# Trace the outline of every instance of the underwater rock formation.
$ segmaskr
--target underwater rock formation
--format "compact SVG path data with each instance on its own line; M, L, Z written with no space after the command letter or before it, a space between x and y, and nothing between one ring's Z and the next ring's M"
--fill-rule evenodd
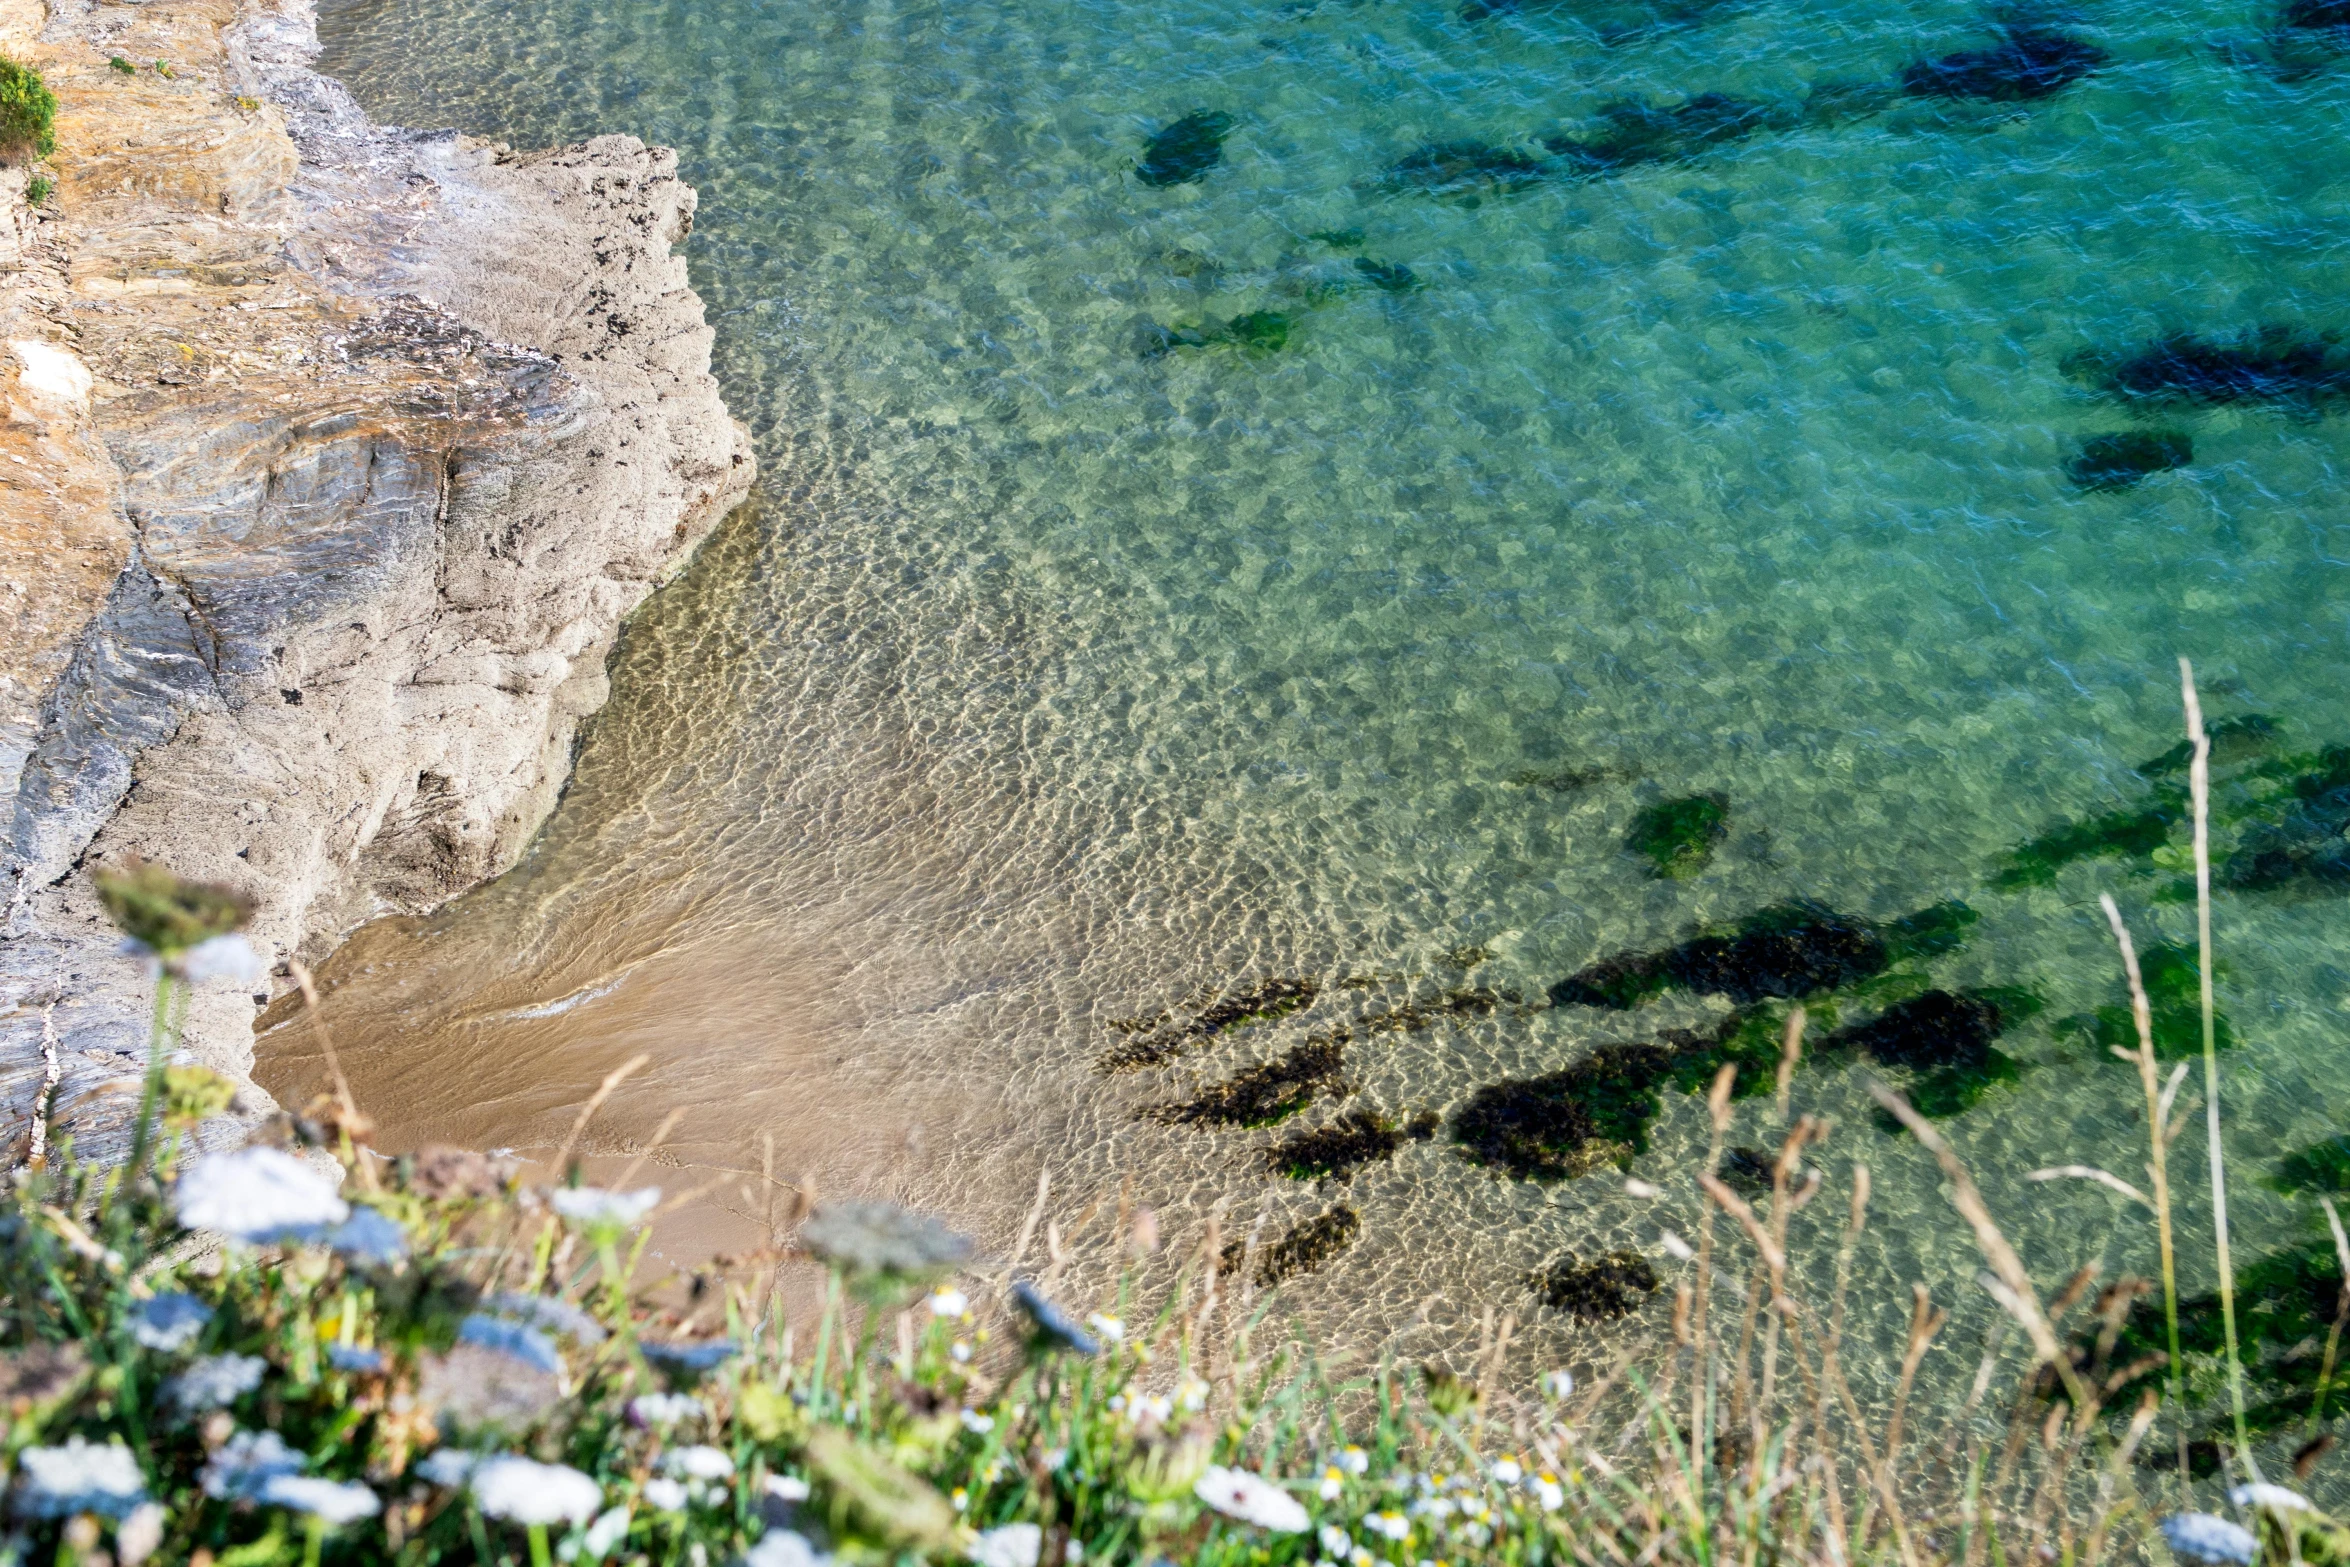
M2325 402L2350 394L2350 353L2345 353L2334 335L2269 323L2230 342L2181 333L2157 341L2131 354L2118 356L2092 351L2069 356L2064 370L2126 401L2150 404L2221 406L2246 402L2267 403L2314 415Z
M1149 1107L1139 1114L1166 1124L1218 1124L1245 1127L1271 1126L1305 1108L1317 1098L1342 1091L1344 1060L1343 1046L1333 1041L1308 1041L1276 1060L1247 1069L1211 1087L1190 1100Z
M2350 885L2350 784L2293 802L2280 821L2258 825L2247 831L2237 849L2224 861L2219 878L2224 885L2245 890L2274 890L2298 883L2335 887Z
M1903 70L1900 80L1903 91L1914 97L2016 102L2046 98L2099 69L2109 60L2105 52L2089 42L2045 27L2010 27L1999 44L1987 49L1957 52L1929 60L1917 60Z
M1237 122L1230 113L1203 109L1191 112L1151 136L1135 172L1146 186L1164 188L1197 181L1223 160L1223 142Z
M1408 294L1422 286L1418 277L1409 267L1399 263L1384 262L1368 256L1355 258L1354 267L1357 273L1379 290L1392 294Z
M1993 1048L1994 1041L2015 1025L2041 1012L2039 998L2021 990L1993 988L1954 992L1936 989L1890 1006L1872 1020L1829 1036L1822 1044L1822 1055L1854 1049L1883 1065L1908 1069L1916 1074L1907 1093L1914 1108L1930 1119L1945 1119L1971 1109L1992 1088L2019 1079L2023 1065ZM1899 1121L1880 1115L1878 1124L1889 1132L1899 1132Z
M1651 874L1662 879L1681 879L1701 871L1728 833L1729 803L1726 795L1711 793L1654 803L1637 813L1626 833L1625 849L1651 861Z
M1869 979L1906 957L1934 955L1956 946L1977 916L1966 904L1951 901L1883 925L1852 918L1810 902L1797 902L1766 908L1740 922L1729 934L1705 934L1660 952L1615 954L1592 964L1552 986L1553 1005L1585 1005L1624 1011L1670 988L1724 995L1742 1007L1767 998L1796 999Z
M1295 1225L1260 1253L1255 1279L1259 1287L1270 1287L1301 1273L1313 1273L1353 1244L1361 1232L1361 1218L1351 1206L1338 1205L1318 1216Z
M2075 487L2092 492L2112 492L2131 488L2152 474L2184 467L2194 460L2191 438L2177 431L2134 431L2090 437L2064 465L2065 476Z
M2156 802L2139 809L2112 812L2052 829L2011 850L1993 876L1993 885L2005 889L2051 884L2063 867L2083 859L2148 856L2167 842L2173 826L2185 818L2187 803L2183 793L2175 788L2159 791Z
M1589 1320L1612 1320L1632 1313L1662 1286L1647 1258L1632 1250L1617 1250L1585 1263L1571 1254L1561 1256L1527 1280L1537 1295L1549 1307Z
M1423 1141L1434 1137L1438 1123L1433 1115L1416 1116L1403 1123L1373 1110L1357 1109L1323 1126L1304 1129L1263 1150L1265 1166L1273 1172L1296 1180L1347 1179L1361 1166L1389 1158L1408 1141Z

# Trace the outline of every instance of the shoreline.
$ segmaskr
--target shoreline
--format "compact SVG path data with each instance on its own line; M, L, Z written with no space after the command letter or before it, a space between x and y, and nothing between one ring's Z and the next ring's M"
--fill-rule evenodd
M286 960L316 961L366 919L433 908L511 866L560 797L579 723L608 697L605 664L620 623L749 495L756 463L709 370L712 333L678 254L696 205L671 153L620 135L530 154L460 135L374 126L340 84L315 73L315 15L305 0L164 0L136 7L0 0L0 50L40 68L60 100L54 193L37 216L25 200L26 168L0 171L0 392L0 625L0 786L12 799L0 948L0 1112L13 1165L44 1093L85 1150L104 1150L125 1128L151 1022L144 975L118 952L84 871L90 862L137 855L249 894L266 983L198 987L185 1044L243 1090L225 1139L272 1106L251 1080L255 1015L293 985Z

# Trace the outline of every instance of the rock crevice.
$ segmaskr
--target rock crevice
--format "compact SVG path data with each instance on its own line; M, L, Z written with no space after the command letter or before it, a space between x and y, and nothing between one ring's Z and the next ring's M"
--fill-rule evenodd
M25 1139L55 1059L62 1125L91 1147L118 1131L148 1025L144 977L119 955L82 870L95 859L141 855L251 894L264 958L315 957L365 917L426 909L511 865L557 799L579 721L606 699L605 662L619 623L749 491L754 462L709 373L711 334L676 251L696 206L671 153L619 135L543 152L372 125L340 85L314 73L315 23L305 0L58 1L43 18L0 0L0 49L41 66L60 99L54 194L36 222L24 216L25 169L0 173L0 339L0 631L0 819L7 858L0 942L0 1156ZM195 996L187 1042L206 1063L246 1081L256 1009L269 995L210 986Z

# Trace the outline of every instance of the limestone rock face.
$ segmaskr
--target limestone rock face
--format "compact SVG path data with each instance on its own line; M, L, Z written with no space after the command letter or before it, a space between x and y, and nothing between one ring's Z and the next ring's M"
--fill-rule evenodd
M146 978L116 948L84 873L91 862L137 854L248 891L260 908L251 934L266 960L317 956L360 919L428 908L509 866L555 802L579 720L606 699L605 662L618 624L749 491L752 455L709 373L711 335L675 247L690 229L695 201L668 152L619 136L543 153L372 126L339 85L310 71L316 36L305 0L58 0L43 19L23 0L0 0L0 50L39 64L60 100L54 194L37 214L24 202L25 169L0 177L0 802L0 1158L21 1142L49 1089L82 1146L105 1147L131 1105L112 1085L139 1069L148 1024ZM206 1063L245 1080L260 992L210 986L194 997L187 1042Z

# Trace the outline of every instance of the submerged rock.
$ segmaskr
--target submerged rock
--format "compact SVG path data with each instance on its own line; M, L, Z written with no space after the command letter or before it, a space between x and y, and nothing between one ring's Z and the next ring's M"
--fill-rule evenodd
M1830 1036L1831 1044L1859 1050L1880 1063L1924 1071L1944 1067L1979 1067L1986 1062L1992 1044L2009 1021L1998 1004L1981 996L1936 989L1889 1007L1873 1020Z
M2350 48L2350 0L2289 0L2278 21L2282 29L2335 35L2327 41L2340 48Z
M2191 437L2176 431L2134 431L2090 437L2064 466L2065 475L2074 486L2092 492L2110 492L2131 488L2152 474L2184 467L2194 459Z
M1146 185L1159 189L1196 181L1222 161L1224 140L1237 122L1230 113L1203 109L1193 111L1156 133L1148 142L1143 158L1136 166L1137 177Z
M2123 399L2142 403L2217 406L2246 402L2267 403L2313 411L2322 403L2350 393L2350 354L2345 354L2332 335L2271 323L2230 342L2184 333L2161 339L2125 357L2090 352L2069 358L2065 368Z
M2223 863L2219 879L2227 886L2248 890L2274 890L2298 883L2329 887L2350 886L2350 785L2293 803L2280 821L2255 827L2246 833L2238 848Z
M1729 803L1726 795L1711 793L1651 804L1635 816L1625 836L1625 849L1651 861L1651 873L1659 878L1681 879L1701 871L1728 833Z
M2259 756L2272 748L2280 736L2276 719L2264 714L2247 714L2207 723L2204 730L2210 745L2210 763L2217 768ZM2162 778L2186 772L2194 755L2191 741L2182 740L2161 754L2137 765L2135 770L2148 778ZM2345 760L2350 762L2350 753L2345 753Z
M1717 1171L1720 1179L1734 1190L1751 1199L1767 1194L1773 1190L1775 1182L1775 1160L1755 1148L1733 1147L1723 1153Z
M1365 256L1356 258L1354 265L1356 272L1384 293L1401 294L1413 292L1421 286L1419 278L1409 267L1399 263L1384 262Z
M1646 1256L1631 1250L1617 1250L1585 1263L1568 1253L1529 1277L1529 1283L1544 1305L1589 1320L1610 1320L1630 1314L1662 1286Z
M2101 68L2109 58L2103 50L2085 40L2047 28L2017 27L2009 29L1993 48L1958 52L1910 64L1901 74L1902 89L1911 96L2013 102L2046 98Z
M1328 1124L1299 1131L1264 1150L1265 1166L1275 1173L1297 1180L1347 1179L1360 1167L1389 1158L1408 1141L1426 1140L1434 1136L1438 1123L1433 1115L1416 1116L1404 1123L1374 1111L1357 1109Z
M1246 1127L1268 1126L1299 1112L1317 1098L1340 1090L1345 1056L1338 1042L1309 1041L1274 1061L1250 1068L1212 1086L1191 1100L1147 1108L1141 1115L1168 1124L1219 1124Z
M1353 1244L1361 1232L1361 1218L1351 1206L1339 1205L1318 1216L1295 1225L1260 1253L1256 1277L1259 1287L1270 1287L1298 1274L1315 1272Z

